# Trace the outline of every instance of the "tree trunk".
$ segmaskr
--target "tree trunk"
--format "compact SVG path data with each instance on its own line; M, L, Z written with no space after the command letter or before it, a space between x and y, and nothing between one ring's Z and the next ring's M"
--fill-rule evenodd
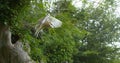
M32 63L32 62L29 56L22 48L16 47L11 43L11 34L9 26L7 26L0 24L0 63Z

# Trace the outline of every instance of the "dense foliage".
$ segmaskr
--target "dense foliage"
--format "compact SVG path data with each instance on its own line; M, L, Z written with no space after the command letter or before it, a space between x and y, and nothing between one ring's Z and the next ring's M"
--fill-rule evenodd
M23 8L29 4L29 0L25 1L27 0L20 1L22 0L1 0L0 3L0 12L2 12L0 15L0 20L1 18L0 22L7 25L13 25L11 24L18 22L13 19L18 18L17 17L17 16L23 9ZM14 17L15 18L13 18L13 17Z
M120 49L115 46L108 46L114 43L112 42L118 42L119 37L119 33L120 25L119 27L120 21L119 23L120 18L115 16L114 12L116 7L116 2L113 0L105 0L100 3L95 7L93 3L86 0L82 0L82 7L79 9L72 5L72 0L59 0L52 3L52 10L50 10L51 6L51 2L46 0L44 0L44 2L41 0L0 0L0 5L4 3L7 5L1 6L0 6L0 11L2 12L0 15L0 23L11 26L11 30L13 34L17 34L21 36L21 40L24 44L29 43L31 51L30 50L29 54L33 60L39 63L39 62L52 63L61 63L65 62L72 63L116 63L120 61L119 56L119 50ZM50 14L63 22L62 27L54 29L52 28L45 28L42 33L40 33L39 37L36 38L32 30L35 26L38 20L46 16L48 14ZM24 48L27 52L28 48L28 46L27 48L25 44L24 46Z

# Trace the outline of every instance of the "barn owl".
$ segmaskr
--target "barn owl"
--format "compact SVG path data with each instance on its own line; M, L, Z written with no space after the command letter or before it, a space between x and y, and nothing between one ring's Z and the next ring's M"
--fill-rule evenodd
M47 27L56 28L61 27L62 23L61 21L55 18L48 14L48 15L41 20L38 21L40 22L36 24L35 29L36 31L35 32L36 37L39 33L40 32L44 29L43 28Z

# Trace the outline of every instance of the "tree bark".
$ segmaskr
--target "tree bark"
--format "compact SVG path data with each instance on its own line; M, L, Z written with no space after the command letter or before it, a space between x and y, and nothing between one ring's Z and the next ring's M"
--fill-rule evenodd
M28 54L27 55L27 51L26 53L22 48L14 46L15 45L11 43L11 34L9 26L7 26L0 24L0 63L33 63L30 58Z

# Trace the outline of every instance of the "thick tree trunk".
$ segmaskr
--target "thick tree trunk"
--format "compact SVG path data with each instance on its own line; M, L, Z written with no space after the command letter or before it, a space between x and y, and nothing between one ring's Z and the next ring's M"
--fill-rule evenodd
M9 27L4 25L0 24L0 63L32 63L32 62L30 58L26 52L21 48L14 46L11 42L11 33Z

